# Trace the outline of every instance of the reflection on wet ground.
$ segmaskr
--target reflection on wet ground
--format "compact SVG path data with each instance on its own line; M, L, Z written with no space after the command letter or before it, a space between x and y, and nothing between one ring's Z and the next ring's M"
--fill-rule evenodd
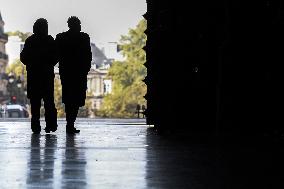
M140 189L144 188L157 189L223 189L258 188L272 189L279 185L278 181L283 181L283 174L278 174L274 170L283 171L283 141L252 137L243 138L239 137L232 138L223 136L218 138L210 136L181 136L177 135L159 136L141 120L78 120L77 127L81 129L81 133L74 136L65 135L64 121L59 122L59 130L54 134L47 134L43 132L38 135L31 135L29 122L0 122L0 188L59 188L63 189L72 188L88 189L92 188L113 189Z
M59 130L54 134L46 134L42 131L40 135L31 134L30 129L29 122L0 122L0 174L1 176L0 183L1 188L78 188L82 189L87 188L146 188L145 172L146 170L146 139L145 141L147 127L144 123L144 120L136 120L101 121L93 122L89 121L79 121L77 127L81 129L81 133L75 136L65 135L64 122L59 122ZM112 125L118 121L119 125Z

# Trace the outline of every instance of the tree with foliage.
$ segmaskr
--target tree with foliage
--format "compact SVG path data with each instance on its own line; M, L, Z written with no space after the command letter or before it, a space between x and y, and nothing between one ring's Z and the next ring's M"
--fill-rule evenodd
M21 80L22 86L23 87L19 88L15 85L15 83L12 85L11 86L9 82L7 85L7 90L9 91L10 95L16 95L17 100L19 103L23 103L27 102L26 97L24 91L26 88L26 82L27 74L26 70L25 65L22 64L19 59L16 59L12 64L8 64L8 65L6 68L6 73L9 75L11 73L13 74L15 78L15 82L17 82L18 78Z
M78 117L90 117L92 115L94 110L93 111L92 105L93 107L92 101L90 97L92 96L91 94L87 92L86 96L85 105L85 106L79 108L78 113Z
M10 63L6 69L6 73L14 73L17 77L20 76L20 77L24 76L24 78L22 78L26 83L26 78L27 74L26 70L26 66L24 64L23 65L19 59L16 59L11 65ZM25 41L28 37L32 35L32 33L28 32L22 32L17 30L13 32L11 31L5 33L9 36L18 36L21 40L21 42L25 42Z
M17 31L12 32L12 31L7 32L5 33L9 36L18 36L21 40L22 42L26 42L25 41L28 37L32 35L32 33L28 32L22 32L17 30Z
M14 73L16 77L17 77L21 76L20 77L24 76L24 81L26 81L27 74L25 65L23 65L19 59L15 59L15 61L7 66L6 68L6 72L7 74L12 73Z
M113 85L112 93L105 96L103 102L101 109L97 113L97 115L105 117L112 117L127 118L134 117L137 104L145 104L146 102L144 98L147 88L145 84L142 80L146 77L147 72L146 68L144 64L146 60L146 52L142 49L146 44L147 37L145 33L147 26L146 20L142 19L138 24L135 29L130 29L127 35L122 35L119 43L119 47L125 59L124 61L114 61L110 69L109 70L108 77L112 79Z
M62 89L60 79L56 77L54 81L54 98L55 104L57 111L57 116L60 118L65 117L64 104L62 102Z

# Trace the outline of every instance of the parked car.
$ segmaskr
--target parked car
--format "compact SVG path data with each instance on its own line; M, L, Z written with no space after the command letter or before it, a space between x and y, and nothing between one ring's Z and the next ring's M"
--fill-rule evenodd
M29 114L27 110L24 106L17 104L8 104L4 106L2 106L1 111L1 115L0 115L1 117L12 118L28 118L29 116Z

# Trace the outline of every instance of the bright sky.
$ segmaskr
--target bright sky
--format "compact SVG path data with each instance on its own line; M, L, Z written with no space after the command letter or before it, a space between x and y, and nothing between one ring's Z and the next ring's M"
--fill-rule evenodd
M19 30L25 32L32 32L32 28L34 21L38 18L42 17L47 19L49 23L49 32L54 38L56 34L68 29L66 22L69 16L78 16L82 23L82 30L90 35L91 41L101 48L104 47L106 51L106 55L110 58L120 58L117 54L111 51L115 49L114 44L108 42L117 42L122 34L127 34L129 28L134 28L143 17L142 16L146 11L146 0L0 0L0 9L5 25L5 31L12 31ZM11 61L18 56L19 46L16 38L11 38L6 47Z

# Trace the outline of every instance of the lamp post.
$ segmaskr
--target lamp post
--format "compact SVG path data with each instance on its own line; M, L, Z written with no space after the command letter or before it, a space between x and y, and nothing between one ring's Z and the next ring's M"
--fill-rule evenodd
M13 73L9 73L8 78L7 90L8 90L10 97L11 102L15 102L14 101L16 97L15 96L15 78Z
M17 85L17 86L19 89L22 88L22 82L20 78L20 77L19 75L17 82L16 81Z
M25 93L24 99L24 103L26 106L27 102L27 87L25 85L24 90L24 95Z
M17 90L16 96L17 98L17 102L19 103L23 103L23 95L21 94L22 92L22 82L20 76L18 76L18 78L16 82Z
M15 79L14 74L10 72L8 76L8 80L11 85L13 83Z
M19 75L16 81L14 74L12 73L11 72L8 76L8 80L7 89L9 93L10 97L11 104L12 103L25 103L24 101L25 95L23 95L23 83Z

